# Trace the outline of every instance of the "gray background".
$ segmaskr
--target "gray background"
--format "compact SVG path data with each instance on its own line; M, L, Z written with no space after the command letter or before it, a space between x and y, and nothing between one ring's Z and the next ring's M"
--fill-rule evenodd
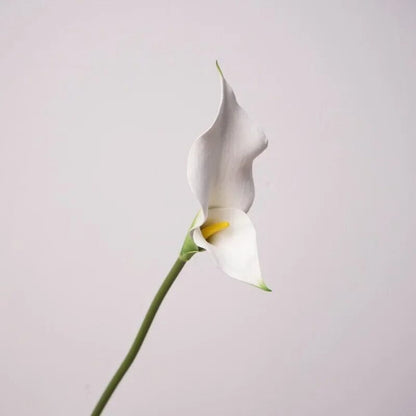
M186 181L186 161L190 144L213 122L219 102L219 79L213 62L218 58L242 105L267 133L270 148L255 162L256 199L251 215L257 229L260 258L266 282L274 291L268 294L222 275L207 255L197 255L187 266L167 298L137 361L107 407L107 415L289 416L416 415L415 258L415 86L415 3L411 1L183 1L168 2L110 1L0 1L0 239L1 415L87 415L126 351L152 297L175 258L187 228L198 208Z

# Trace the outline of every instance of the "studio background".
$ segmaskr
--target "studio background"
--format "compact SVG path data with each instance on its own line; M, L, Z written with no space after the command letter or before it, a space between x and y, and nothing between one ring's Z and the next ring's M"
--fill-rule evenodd
M7 416L40 415L88 415L127 350L151 300L178 253L186 231L198 208L186 179L186 160L191 143L214 121L220 98L219 77L214 64L217 58L240 103L266 132L270 146L254 163L256 199L250 214L257 229L260 260L265 281L274 291L266 293L225 276L205 253L192 258L168 295L138 357L104 412L109 415L276 416L410 416L416 413L415 248L416 8L413 1L134 1L0 1L0 315L1 341L0 414Z

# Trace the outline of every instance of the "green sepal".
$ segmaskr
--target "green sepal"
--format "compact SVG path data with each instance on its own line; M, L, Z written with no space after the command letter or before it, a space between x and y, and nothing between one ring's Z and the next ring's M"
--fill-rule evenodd
M192 238L190 234L190 231L188 231L182 247L180 253L179 257L184 261L188 261L192 256L200 251L200 249L195 243Z
M195 217L187 233L182 247L180 253L179 257L184 261L188 261L193 255L197 253L205 250L197 246L191 236L191 231L193 228L197 220L198 216L201 213L199 212Z

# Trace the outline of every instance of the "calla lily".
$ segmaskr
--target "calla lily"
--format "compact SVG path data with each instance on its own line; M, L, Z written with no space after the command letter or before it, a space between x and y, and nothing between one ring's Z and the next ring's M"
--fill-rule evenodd
M246 112L238 103L234 93L217 64L221 79L222 97L218 113L213 125L194 142L189 152L187 173L190 186L199 203L201 208L190 229L189 237L197 247L210 253L220 268L230 276L270 292L262 278L258 259L255 229L247 214L253 202L255 192L252 171L253 160L267 148L267 140L262 130L250 120ZM188 241L188 248L192 243Z
M153 299L134 340L124 359L105 389L90 416L100 416L113 393L133 362L141 347L149 329L164 298L188 260L195 254L205 250L209 252L223 271L232 277L261 288L266 291L271 291L262 280L258 258L255 229L247 214L254 200L254 186L252 172L253 161L267 146L267 141L263 131L254 124L237 102L233 91L225 79L217 62L217 67L221 76L222 98L218 114L212 126L192 144L188 160L188 178L190 186L198 200L201 208L187 234L179 255Z

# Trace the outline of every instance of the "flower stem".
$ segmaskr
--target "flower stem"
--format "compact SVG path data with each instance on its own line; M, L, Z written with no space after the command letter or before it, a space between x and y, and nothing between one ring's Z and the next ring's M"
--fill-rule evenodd
M103 410L113 393L135 359L145 338L155 316L165 296L174 282L176 278L184 266L186 262L180 258L178 258L172 267L155 296L147 312L140 328L132 345L125 358L104 391L92 413L91 416L99 416Z

